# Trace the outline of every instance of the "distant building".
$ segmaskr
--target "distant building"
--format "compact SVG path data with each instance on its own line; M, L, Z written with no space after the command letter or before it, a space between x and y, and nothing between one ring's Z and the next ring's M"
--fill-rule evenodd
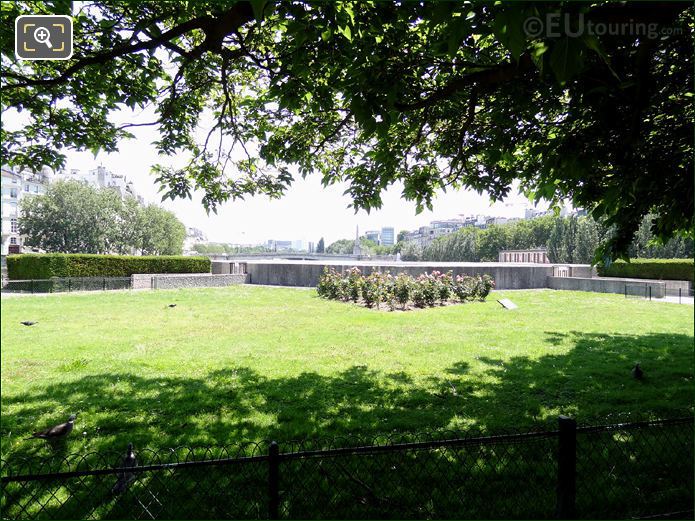
M55 176L55 181L66 180L73 180L85 182L91 186L98 188L108 188L116 191L122 198L129 197L134 197L143 205L145 199L136 193L133 183L127 179L124 175L114 173L99 165L97 168L86 172L76 169L72 169L68 171L62 170L57 172Z
M18 253L22 252L23 239L19 233L19 206L22 200L31 197L45 193L47 187L53 174L51 168L45 167L38 173L27 169L20 171L2 165L2 179L1 183L2 191L1 211L2 215L2 247L1 252L3 256L9 253Z
M395 244L395 231L393 227L381 227L381 245L386 246L391 246Z
M549 214L550 212L546 210L545 211L536 209L534 208L526 208L524 214L524 219L532 219L538 217L544 216Z
M365 233L365 237L366 239L376 243L376 244L380 244L380 233L377 229L377 231L366 231Z
M545 248L538 248L540 249L517 250L504 250L499 252L499 262L520 263L536 263L549 264L550 262Z
M290 251L293 247L293 241L275 240L268 240L266 244L267 248L271 251Z
M195 244L207 243L208 241L207 237L203 231L194 227L186 227L186 236L184 240L183 251L192 251Z

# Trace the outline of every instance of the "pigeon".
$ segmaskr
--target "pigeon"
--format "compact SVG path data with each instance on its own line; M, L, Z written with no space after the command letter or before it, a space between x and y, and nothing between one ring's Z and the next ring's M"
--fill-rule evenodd
M640 366L640 363L636 363L632 370L632 376L636 379L640 380L642 379L644 374L643 371Z
M37 324L37 322L31 321L22 321L21 324L25 326L32 326L36 324Z
M75 418L76 420L76 414L71 414L67 422L52 427L46 430L33 433L28 439L36 438L49 440L63 438L67 437L73 429Z
M170 308L173 308L177 306L177 304L168 304L169 309Z
M111 490L112 494L119 495L126 491L129 485L135 478L135 473L129 472L123 472L118 474L117 482L114 485ZM133 450L133 444L129 442L126 454L121 463L121 468L132 468L137 466L137 462Z

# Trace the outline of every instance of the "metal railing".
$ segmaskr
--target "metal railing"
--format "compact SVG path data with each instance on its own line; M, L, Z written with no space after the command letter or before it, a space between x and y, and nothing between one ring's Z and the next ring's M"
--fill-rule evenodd
M2 501L3 519L209 519L232 518L309 519L332 518L357 519L380 518L597 518L667 516L693 516L693 418L578 428L573 420L561 417L557 431L506 434L495 436L426 436L414 440L409 436L368 441L342 437L331 442L258 443L229 447L137 451L137 466L122 466L122 454L92 454L47 460L17 460L2 463Z
M75 277L63 278L56 277L48 279L14 280L2 280L2 292L15 293L51 293L81 291L98 291L132 289L131 277Z

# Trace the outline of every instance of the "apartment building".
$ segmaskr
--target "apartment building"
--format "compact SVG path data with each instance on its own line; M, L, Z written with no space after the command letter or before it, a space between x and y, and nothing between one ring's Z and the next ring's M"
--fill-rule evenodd
M19 211L21 202L27 198L44 193L53 175L52 169L45 167L37 173L27 169L22 170L1 166L1 186L2 196L1 203L2 225L2 241L1 254L4 256L10 253L19 253L22 249L22 238L19 232Z

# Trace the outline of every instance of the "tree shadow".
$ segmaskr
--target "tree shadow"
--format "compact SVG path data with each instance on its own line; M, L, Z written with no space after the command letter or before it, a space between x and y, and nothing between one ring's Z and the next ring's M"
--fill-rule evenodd
M3 398L3 407L13 406L11 412L2 412L3 432L28 433L35 429L26 419L49 415L52 402L79 409L78 424L68 444L72 452L122 450L130 441L139 449L205 445L233 445L248 441L277 440L285 448L292 439L314 439L312 447L336 446L351 440L335 441L331 438L358 435L366 443L375 437L394 434L403 435L460 427L490 434L555 428L558 413L575 417L579 424L604 423L692 415L693 337L677 334L622 335L569 333L573 346L568 352L554 353L550 347L558 344L559 334L549 331L545 340L550 352L537 358L520 356L505 360L479 356L478 360L486 366L473 374L467 360L455 362L440 375L433 375L418 384L407 372L383 373L358 364L330 377L309 371L291 377L269 378L249 368L241 366L212 371L202 377L150 377L129 373L87 375L68 385L51 383L39 390ZM11 445L16 440L3 435L3 443L13 447L3 457L11 463L27 456L52 456L48 450L29 441ZM98 434L80 438L79 421L93 414L100 419L87 430ZM630 371L635 361L641 361L646 377L641 382L632 378ZM181 494L190 485L182 484Z
M35 440L9 445L39 427L28 423L31 418L50 416L52 403L80 410L77 423L68 445L75 449L105 450L132 442L141 447L169 447L181 445L220 444L259 440L338 436L350 433L367 437L393 432L412 432L451 428L460 418L484 432L514 428L555 427L556 414L571 414L581 422L604 421L613 417L650 418L692 411L693 338L680 334L616 335L570 332L574 346L567 353L549 353L538 358L519 356L507 360L478 357L487 367L472 374L468 361L455 362L441 374L428 377L425 383L416 383L406 371L383 373L358 364L330 377L309 371L290 377L270 378L243 366L212 371L202 377L162 376L149 377L128 372L87 375L70 384L46 384L42 389L3 398L3 426L5 448L22 455L44 452L42 443ZM641 361L646 374L643 382L632 379L630 371L635 361ZM557 335L549 331L545 342L553 346ZM90 414L99 417L97 424L89 422ZM86 421L89 426L86 437L81 436ZM56 424L65 419L55 416Z

